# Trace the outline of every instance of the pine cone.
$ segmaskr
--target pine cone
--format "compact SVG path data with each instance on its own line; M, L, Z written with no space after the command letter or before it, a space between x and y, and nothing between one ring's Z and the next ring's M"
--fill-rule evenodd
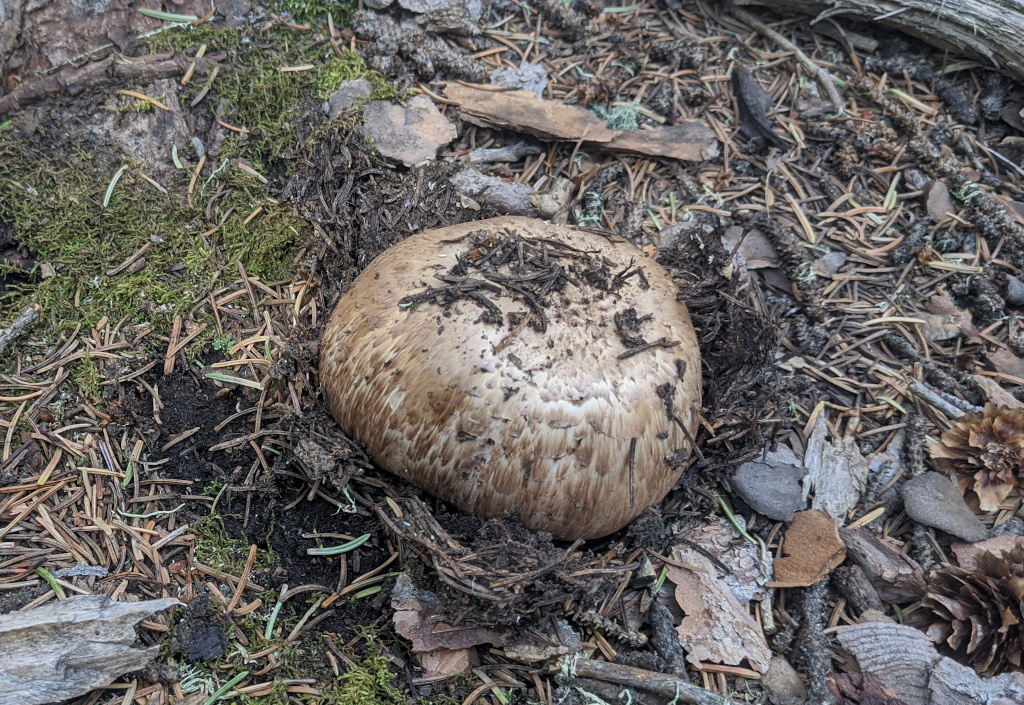
M911 621L952 657L965 664L974 667L979 674L991 676L1010 670L1021 670L1024 646L1024 548L1016 547L999 557L985 550L976 556L977 571L955 569L939 573L938 583L923 599L923 609L911 615Z
M1024 410L1001 407L987 402L983 413L964 416L941 436L941 440L931 447L931 454L947 472L955 472L962 492L976 495L981 509L986 512L997 512L1001 503L1019 486L1019 481L1024 480Z

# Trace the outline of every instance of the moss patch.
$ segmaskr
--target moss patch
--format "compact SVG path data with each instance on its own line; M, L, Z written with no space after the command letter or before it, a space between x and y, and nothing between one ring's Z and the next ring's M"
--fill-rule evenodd
M28 283L12 283L0 297L0 326L32 302L38 302L59 331L79 324L92 325L105 315L114 323L124 318L128 325L149 324L163 331L175 314L185 314L210 292L219 271L234 277L240 261L249 273L273 281L287 276L304 223L263 195L262 184L231 167L219 173L208 188L224 183L235 188L223 203L234 212L214 233L198 203L192 207L154 189L130 165L113 190L106 208L102 205L111 175L97 171L83 156L42 154L21 143L0 139L0 222L10 226L19 247L26 247L38 263ZM145 248L134 267L122 265ZM188 173L181 172L179 188L185 190ZM244 222L258 207L262 209L248 224Z

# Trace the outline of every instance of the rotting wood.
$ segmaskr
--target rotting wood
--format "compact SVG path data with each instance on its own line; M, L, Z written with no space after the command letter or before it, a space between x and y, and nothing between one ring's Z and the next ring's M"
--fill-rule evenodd
M175 597L131 603L114 602L104 595L73 596L32 610L0 615L0 705L34 705L76 697L108 684L122 674L145 667L156 657L159 647L141 648L132 647L136 640L135 625L150 614L181 604Z
M881 24L917 37L937 47L980 60L987 66L1004 71L1018 79L1024 78L1024 5L1018 0L976 0L954 4L933 0L796 0L736 0L737 5L764 5L773 9L815 14L812 24L839 17Z
M189 66L193 59L187 56L164 54L129 58L120 55L112 56L77 67L68 67L45 77L30 81L0 98L0 117L46 99L63 94L77 94L88 89L97 89L105 86L135 84L181 75ZM222 56L208 56L197 60L198 71L206 73Z
M0 356L2 356L11 345L30 328L33 323L39 316L42 310L40 304L32 304L12 322L10 326L0 334Z
M693 685L685 680L669 675L620 664L582 658L575 661L572 666L576 676L609 682L657 694L666 698L677 698L676 702L690 703L692 705L724 705L729 701L702 688Z

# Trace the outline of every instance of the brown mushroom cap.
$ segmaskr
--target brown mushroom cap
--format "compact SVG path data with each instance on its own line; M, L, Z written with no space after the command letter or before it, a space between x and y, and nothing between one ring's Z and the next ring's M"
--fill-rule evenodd
M665 270L620 238L527 218L503 217L419 233L390 248L371 263L339 301L326 328L321 347L320 375L332 414L345 432L365 444L376 464L436 496L486 518L518 511L525 526L564 539L601 537L620 528L663 497L676 483L696 429L701 387L699 351L689 314L676 297L677 287ZM542 311L546 330L539 330L538 312L530 315L531 325L515 324L534 309L528 299L505 287L479 289L502 314L498 324L487 305L469 297L413 303L406 297L428 289L450 286L434 276L449 274L459 258L470 263L498 239L517 235L559 261L573 281L547 294ZM650 318L637 329L645 342L666 342L621 359L631 349L620 335L614 316L630 309ZM589 285L581 275L585 258L621 275L632 263L643 270L610 286ZM487 270L477 270L468 276L483 282Z

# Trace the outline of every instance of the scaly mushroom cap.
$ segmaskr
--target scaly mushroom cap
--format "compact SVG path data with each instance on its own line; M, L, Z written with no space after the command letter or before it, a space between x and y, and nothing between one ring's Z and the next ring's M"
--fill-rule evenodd
M660 500L676 483L696 432L701 385L699 350L690 317L666 271L620 238L524 218L508 217L462 224L411 236L376 258L341 298L324 332L319 372L332 413L343 430L362 443L379 466L465 510L488 518L518 511L524 526L562 539L595 538L615 531Z

